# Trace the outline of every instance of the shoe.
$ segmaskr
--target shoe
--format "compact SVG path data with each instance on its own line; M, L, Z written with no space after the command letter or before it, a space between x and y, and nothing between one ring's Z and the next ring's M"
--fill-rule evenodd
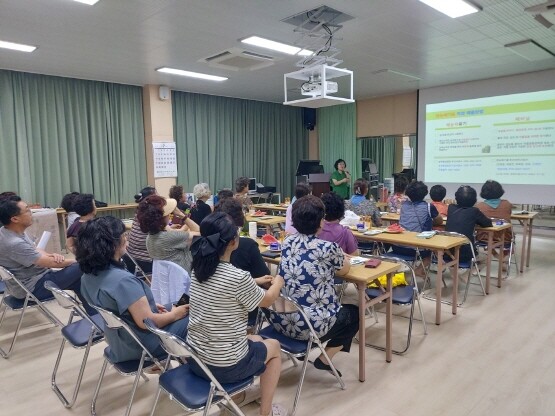
M321 370L326 370L333 374L332 369L330 365L326 364L318 357L314 362L314 367ZM340 371L336 368L337 374L338 372L339 377L342 377L342 375Z
M277 404L272 404L272 407L271 416L288 416L289 412L288 411L283 405L279 404L275 403Z
M261 398L261 390L259 385L253 385L246 390L236 395L238 397L232 397L237 406L242 407L255 401Z

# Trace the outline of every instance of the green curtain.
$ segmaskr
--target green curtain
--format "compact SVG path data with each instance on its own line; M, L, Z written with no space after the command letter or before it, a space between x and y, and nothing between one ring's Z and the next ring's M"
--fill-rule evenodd
M389 136L387 137L372 137L362 138L357 140L357 159L366 158L370 158L375 163L379 173L380 183L385 178L391 177L394 172L395 158L395 143L396 141L394 136Z
M279 104L175 91L172 94L174 131L178 161L178 181L187 191L191 191L196 183L207 182L215 193L222 188L234 188L234 180L239 176L256 177L257 181L268 186L275 186L282 197L291 196L295 182L295 173L298 161L305 158L308 153L308 135L303 125L302 109Z
M2 146L0 153L0 190L17 192L27 201L57 208L64 194L73 191L93 193L98 200L110 203L125 203L131 201L133 196L146 182L146 167L141 87L114 84L0 70L0 135Z
M360 158L357 158L356 145L357 141L356 136L356 103L320 108L317 113L319 152L320 159L325 171L331 173L334 171L334 162L338 159L344 159L347 165L347 169L351 174L353 180L361 176Z

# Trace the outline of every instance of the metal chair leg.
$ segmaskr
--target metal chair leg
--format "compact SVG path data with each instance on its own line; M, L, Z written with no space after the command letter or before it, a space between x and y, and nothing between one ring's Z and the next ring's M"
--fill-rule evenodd
M95 390L93 396L91 403L91 416L96 416L96 400L97 400L103 378L108 365L108 361L105 357L104 361Z
M308 364L308 357L305 357L301 371L301 375L295 396L292 409L289 416L294 416L296 412L301 393ZM311 350L313 342L312 337L307 344L306 356Z
M30 298L26 296L23 306L21 310L19 320L11 342L10 347L6 352L0 347L0 355L7 360L13 351L17 338L19 332L22 324L24 315ZM3 322L5 313L7 308L7 305L4 310L0 324Z

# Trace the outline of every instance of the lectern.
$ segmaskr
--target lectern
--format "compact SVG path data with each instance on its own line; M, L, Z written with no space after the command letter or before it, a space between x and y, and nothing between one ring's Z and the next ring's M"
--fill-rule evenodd
M310 185L312 189L312 194L319 197L324 193L330 192L330 179L331 175L328 173L324 173L324 169L319 160L300 160L297 168L296 177L296 183L306 183Z

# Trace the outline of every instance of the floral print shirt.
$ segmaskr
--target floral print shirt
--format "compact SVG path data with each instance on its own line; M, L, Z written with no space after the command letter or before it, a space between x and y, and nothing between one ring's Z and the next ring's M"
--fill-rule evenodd
M318 337L325 335L334 324L336 320L336 316L341 306L334 287L335 272L343 267L344 255L340 247L335 243L322 240L313 235L296 234L287 237L283 244L282 251L282 257L278 273L285 279L285 285L282 291L285 295L294 299L303 307ZM307 340L309 336L309 331L299 313L276 314L272 312L273 316L271 320L278 331L295 339Z

